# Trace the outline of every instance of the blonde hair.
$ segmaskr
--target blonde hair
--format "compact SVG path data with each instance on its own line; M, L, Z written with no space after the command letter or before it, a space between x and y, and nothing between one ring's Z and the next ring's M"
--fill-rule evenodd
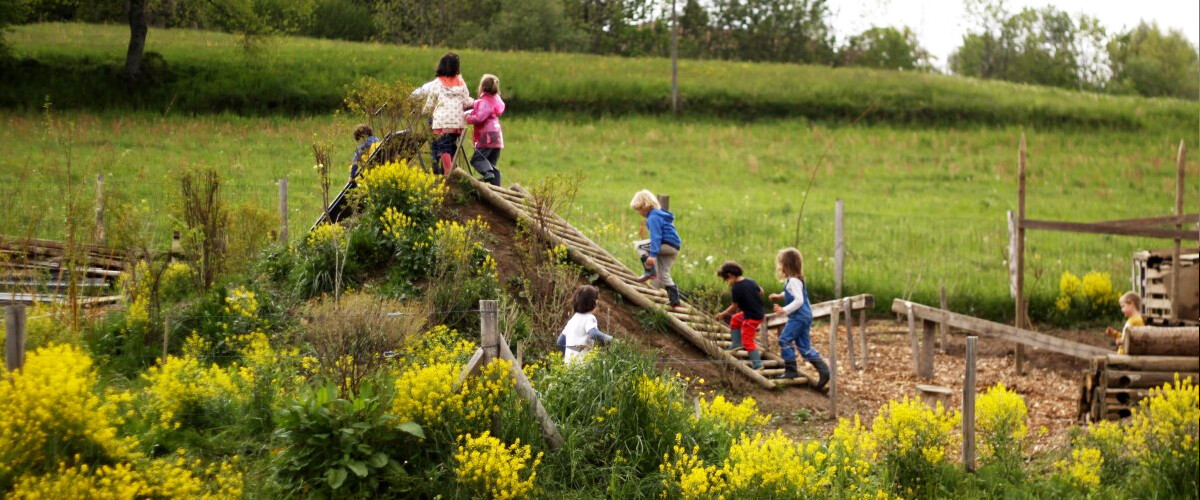
M478 90L477 95L481 95L488 94L492 95L499 94L500 90L499 80L497 76L490 74L484 74L481 78Z
M777 278L782 279L793 277L804 280L803 269L803 257L799 250L793 247L788 247L779 251L775 259L776 267L776 274Z
M1140 311L1142 304L1142 300L1140 296L1133 291L1129 291L1124 294L1120 297L1120 303L1129 303L1133 305Z
M636 211L657 209L661 208L656 196L650 190L641 190L634 194L629 206Z

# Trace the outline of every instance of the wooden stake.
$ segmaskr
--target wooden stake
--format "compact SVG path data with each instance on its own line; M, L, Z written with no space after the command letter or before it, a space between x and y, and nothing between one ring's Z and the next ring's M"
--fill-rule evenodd
M480 300L481 349L483 349L486 363L499 358L500 352L499 341L500 339L498 325L498 300Z
M923 330L921 362L921 377L930 381L933 377L935 330L935 323L926 319L923 323Z
M659 202L660 206L662 210L669 210L670 204L670 195L658 195L657 198Z
M835 202L835 234L834 291L834 295L837 299L842 297L844 273L844 255L845 251L844 236L844 207L843 200L839 198Z
M105 203L104 192L104 174L100 172L97 177L95 216L95 243L101 246L105 245L104 207Z
M835 301L830 317L829 346L829 378L828 386L829 390L828 395L830 402L830 419L836 419L838 414L837 411L837 337L839 310L840 304Z
M1019 329L1025 328L1027 324L1024 291L1024 251L1025 229L1023 225L1026 217L1025 201L1026 195L1026 139L1023 132L1020 139L1018 163L1019 172L1018 199L1018 210L1016 222L1016 282L1015 311L1015 326ZM1023 345L1018 344L1016 348L1015 357L1016 370L1018 375L1024 374L1024 360L1025 354Z
M919 351L919 346L916 328L915 317L913 313L911 302L905 304L906 309L908 326L909 331L914 374L919 376L920 372Z
M288 228L288 194L287 177L278 180L279 192L279 203L280 221L281 225L279 233L279 240L285 244L289 241Z
M521 365L508 347L507 342L502 340L498 343L500 357L511 362L510 374L515 380L515 388L518 394L528 402L532 414L539 423L540 429L548 447L553 451L563 448L564 441L555 424L541 403L536 391L526 376Z
M22 303L6 306L5 322L6 334L6 368L11 371L22 368L24 364L25 356L26 309Z
M969 472L975 471L975 404L976 387L976 348L977 336L968 336L966 340L966 366L963 389L962 427L963 431L963 461L965 469Z
M164 315L163 324L162 347L162 353L161 362L165 364L168 356L169 338L171 325L171 321L169 315Z
M853 332L853 311L850 299L845 299L845 303L846 305L844 311L846 327L846 332L848 351L849 360L851 368L859 368L859 365L856 359L855 348L856 343L855 342Z
M1179 304L1181 304L1180 270L1182 266L1181 259L1181 240L1175 238L1173 248L1171 298L1170 302L1171 306L1170 317L1174 322L1181 319L1179 313ZM1177 159L1177 172L1175 216L1183 216L1183 206L1185 175L1186 147L1185 142L1181 140L1178 150ZM1183 228L1182 223L1177 223L1174 228L1180 232Z
M859 325L861 332L860 337L860 358L861 368L866 369L868 365L867 329L867 313L865 309L860 310Z
M946 353L947 345L947 328L944 322L938 323L939 337L938 346L941 353ZM943 310L948 310L948 306L947 295L945 286L940 286L940 308Z

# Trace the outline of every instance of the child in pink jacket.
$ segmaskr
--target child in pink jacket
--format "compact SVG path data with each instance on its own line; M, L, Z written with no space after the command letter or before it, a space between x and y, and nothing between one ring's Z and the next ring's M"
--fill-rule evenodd
M505 112L505 104L501 98L498 77L486 73L481 79L478 90L478 99L474 101L473 109L465 114L466 122L474 125L473 136L475 150L470 164L483 176L480 180L497 186L501 185L501 174L497 166L503 143L499 117Z

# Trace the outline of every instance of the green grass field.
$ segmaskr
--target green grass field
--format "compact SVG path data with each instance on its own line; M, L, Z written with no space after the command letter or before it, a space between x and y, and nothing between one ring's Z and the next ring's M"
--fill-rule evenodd
M916 89L937 95L958 88L979 102L960 108L966 116L987 105L1003 123L1019 123L1020 109L1056 109L1068 115L1119 124L1132 115L1146 122L1139 127L1079 126L1032 118L1032 124L931 126L870 120L857 124L789 119L736 120L705 116L671 117L636 114L595 118L596 113L548 113L555 95L588 100L593 112L625 91L633 102L661 93L661 76L634 79L662 61L584 56L466 53L465 73L501 67L511 107L504 121L507 147L500 161L507 181L529 186L550 175L581 173L584 179L574 207L565 216L631 265L637 262L628 242L636 237L639 219L627 206L633 192L644 187L670 196L686 248L676 270L684 287L720 286L712 271L725 259L739 260L762 285L776 290L771 263L777 249L793 243L799 209L804 206L798 242L817 299L832 294L833 200L845 199L847 254L845 293L875 293L883 310L895 296L933 303L939 286L947 286L953 309L999 319L1011 314L1005 261L1007 244L1005 212L1016 208L1017 143L1023 130L1029 142L1029 218L1088 221L1163 215L1173 212L1175 149L1182 138L1189 149L1186 207L1197 207L1197 111L1194 103L1099 96L945 77L787 66L686 62L684 94L751 95L758 106L831 98L834 84L813 75L858 75L894 92ZM334 164L347 163L353 146L348 136L353 117L328 114L245 117L221 112L186 116L176 113L54 110L50 128L36 111L7 111L0 115L0 174L17 181L0 186L1 232L61 236L67 162L79 196L90 207L95 172L105 172L109 197L147 201L164 231L172 225L165 210L178 193L172 172L191 166L215 167L224 175L228 200L275 211L277 178L290 178L292 235L302 234L319 211L320 197L309 147L315 136L341 144ZM333 92L364 74L387 77L424 74L440 50L293 39L274 41L261 56L264 66L255 66L233 47L235 38L223 34L153 30L150 48L162 52L170 63L237 67L251 79L279 79L286 72L320 80ZM1109 271L1118 290L1127 288L1130 254L1145 248L1167 248L1169 241L1031 232L1028 239L1034 317L1048 319L1061 272ZM116 27L39 25L18 27L11 37L18 54L49 60L69 58L117 62L124 32ZM909 102L886 92L879 95L887 109L908 109ZM818 174L806 201L803 193L814 165ZM799 80L807 85L762 85L755 82ZM566 74L549 71L556 63L572 68ZM696 78L702 69L720 77Z
M133 96L119 77L128 40L128 27L75 24L39 24L14 27L7 37L21 62L11 71L0 71L0 107L38 109L47 95L63 109L141 109L157 112L206 112L228 110L258 114L331 112L339 107L347 85L364 76L419 84L431 78L437 60L445 50L297 38L269 39L257 53L246 53L235 35L187 30L151 29L146 50L162 54L162 61L147 61L148 83ZM797 65L683 60L678 67L683 111L689 115L749 118L775 117L849 121L865 113L864 121L960 125L964 123L1097 126L1131 129L1198 128L1195 102L1085 94L1056 89L927 74ZM499 74L506 98L518 109L552 112L574 111L597 115L660 112L669 109L670 82L669 61L662 58L624 58L574 54L490 52L461 50L463 74L473 88L483 72Z

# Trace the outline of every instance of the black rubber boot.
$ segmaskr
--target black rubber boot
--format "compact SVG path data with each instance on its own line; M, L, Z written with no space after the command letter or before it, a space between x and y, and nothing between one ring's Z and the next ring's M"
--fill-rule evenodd
M671 307L677 307L681 305L678 288L676 285L666 286L665 288L668 293L669 303L668 305Z
M635 280L640 283L645 283L645 282L656 278L657 276L655 267L647 267L645 263L648 258L648 255L643 255L640 257L643 267L643 275Z
M788 379L795 379L801 376L798 370L797 363L795 360L784 360L784 373L776 378L783 380Z
M827 387L830 377L829 367L823 359L818 357L809 361L818 372L819 378L813 388L818 391L825 392L827 391Z
M501 171L497 168L493 167L493 171L494 177L491 182L495 186L501 186Z
M755 370L759 370L763 368L763 364L761 358L761 353L759 349L749 351L749 358L752 363L752 368Z
M731 329L731 346L724 349L727 351L735 351L739 349L743 348L742 339L742 333L740 328L736 329Z

